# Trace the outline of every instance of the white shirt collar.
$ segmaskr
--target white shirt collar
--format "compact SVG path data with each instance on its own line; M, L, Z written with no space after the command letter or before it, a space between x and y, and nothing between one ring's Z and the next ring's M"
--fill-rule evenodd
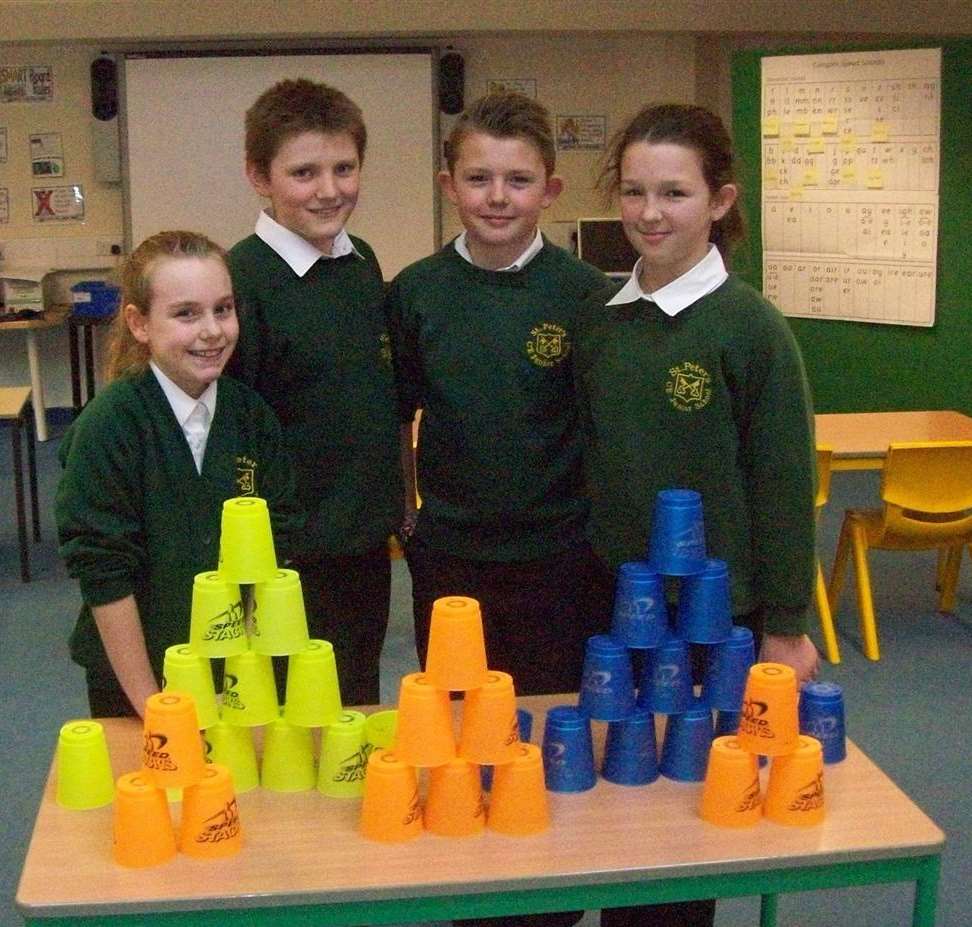
M335 259L351 254L364 258L354 246L349 234L344 228L335 237L330 254L325 254L301 236L282 225L265 211L261 210L255 226L255 234L284 260L299 277L303 277L319 259Z
M543 238L541 232L537 229L534 239L524 252L510 265L496 269L500 272L517 272L523 269L543 248ZM467 232L463 231L455 240L454 245L458 254L471 264L475 264L467 246Z
M618 305L645 299L655 302L666 315L673 317L704 296L712 292L724 283L728 276L721 254L715 245L711 244L706 256L688 271L668 284L652 293L645 292L640 285L639 276L642 258L638 259L630 277L621 289L606 305Z
M198 399L191 397L168 377L154 362L150 362L150 367L161 387L180 426L184 428L186 422L199 402L205 406L209 414L209 422L211 423L215 414L218 380L209 384Z

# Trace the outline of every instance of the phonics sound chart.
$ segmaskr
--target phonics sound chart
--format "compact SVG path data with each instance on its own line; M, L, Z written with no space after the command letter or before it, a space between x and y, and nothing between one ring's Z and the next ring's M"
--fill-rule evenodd
M941 49L917 49L771 57L762 58L761 116L763 285L765 295L789 316L922 326L934 324L939 193Z

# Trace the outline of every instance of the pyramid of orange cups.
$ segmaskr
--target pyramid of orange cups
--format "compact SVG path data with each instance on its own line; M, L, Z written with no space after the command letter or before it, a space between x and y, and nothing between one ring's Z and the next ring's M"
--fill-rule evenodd
M359 827L365 838L386 842L406 841L426 831L442 836L463 837L481 833L487 828L507 835L529 835L548 829L550 821L540 749L520 740L513 679L509 674L488 669L480 607L476 600L456 595L437 599L433 606L425 671L407 675L401 679L395 740L392 749L375 749L369 757ZM493 766L492 794L487 807L481 783L480 765ZM455 729L451 693L463 692L458 737ZM418 770L429 769L427 795L423 806L419 799Z

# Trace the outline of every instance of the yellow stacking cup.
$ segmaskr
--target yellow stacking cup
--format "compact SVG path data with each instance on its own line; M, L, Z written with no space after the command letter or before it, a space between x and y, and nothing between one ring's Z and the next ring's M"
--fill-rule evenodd
M772 761L763 809L765 817L779 824L795 826L812 826L822 823L825 813L822 746L819 741L810 736L799 735L797 749L789 754L774 757Z
M242 794L251 790L261 783L251 728L233 725L221 721L204 731L204 743L207 761L222 765L228 768L233 778L236 794Z
M435 600L432 610L425 673L432 685L445 691L464 691L485 685L487 669L484 633L479 603L475 599L459 596L448 596Z
M254 496L227 499L222 506L219 571L230 583L259 583L272 580L277 571L277 566L269 512L266 501Z
M391 749L395 741L397 726L398 713L396 709L390 709L373 713L366 718L365 737L369 750L378 749Z
M197 654L211 658L224 657L248 650L244 610L239 585L228 581L220 572L209 571L195 575L193 587L190 628L190 645Z
M250 651L246 651L226 658L224 670L224 688L221 709L221 719L231 724L243 726L258 726L270 723L280 715L271 657Z
M289 656L288 664L285 702L282 715L289 723L307 727L323 727L333 724L340 718L342 711L341 695L336 660L332 644L328 641L311 639L304 650Z
M294 726L282 719L277 719L267 726L264 737L260 779L263 788L278 792L298 792L314 789L316 782L313 736L311 728Z
M374 751L369 759L360 819L360 829L363 836L371 840L390 843L411 840L421 835L423 828L415 768L402 762L391 752L379 749Z
M120 865L132 868L142 868L162 864L176 855L176 839L164 790L158 789L143 771L123 775L118 780L113 815L113 859Z
M798 705L798 689L794 669L784 664L766 662L754 664L750 669L744 693L742 715L737 736L740 746L748 752L765 755L776 756L792 752L796 747L799 734Z
M368 755L365 739L365 715L357 711L344 711L336 722L323 731L317 788L324 795L336 798L355 798L363 795Z
M401 677L398 707L398 719L394 751L399 760L411 766L424 767L434 767L450 762L456 755L456 748L451 705L448 692L435 687L427 675L418 672Z
M726 827L745 827L755 825L762 815L757 756L742 749L736 736L721 736L712 741L701 798L700 813L702 819L714 825Z
M115 792L115 784L103 725L89 719L68 721L60 729L57 748L57 762L56 801L60 806L74 810L83 810L105 806L111 803Z
M156 787L164 789L184 788L197 782L201 777L205 766L203 742L200 734L194 700L190 694L169 690L151 695L146 701L143 728L143 744L142 761L143 771Z
M479 765L457 758L449 763L432 769L430 773L429 787L423 814L424 825L427 830L441 836L459 837L480 834L485 829L486 815Z
M163 690L176 690L190 694L194 698L199 728L208 728L219 721L219 710L217 705L210 661L193 650L190 645L181 644L168 647L165 652L163 667Z
M255 652L278 656L294 654L306 649L310 642L307 625L301 582L297 571L280 568L270 580L255 585L253 623L250 645Z
M529 743L520 743L515 761L494 768L493 779L487 825L490 829L512 836L526 836L546 831L550 825L550 815L544 778L543 763L540 747Z
M210 764L205 767L203 776L198 783L185 789L183 795L183 809L178 841L178 849L187 855L202 859L225 858L238 852L242 846L242 833L232 777L227 768L217 764Z
M483 687L466 692L463 704L458 754L467 760L477 764L496 765L512 762L518 754L519 733L513 677L506 673L489 670Z

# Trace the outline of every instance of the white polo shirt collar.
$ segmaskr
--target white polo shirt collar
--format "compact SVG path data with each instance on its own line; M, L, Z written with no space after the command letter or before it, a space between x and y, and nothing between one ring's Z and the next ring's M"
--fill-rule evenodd
M510 265L497 269L498 272L517 272L521 270L542 250L544 242L541 232L537 229L534 239L524 252ZM475 264L467 246L467 232L463 231L455 240L454 245L458 254L471 264Z
M259 214L255 227L255 234L284 260L299 277L303 277L319 259L335 259L351 254L364 258L355 248L348 232L344 228L335 237L330 254L325 254L301 236L280 224L263 209Z
M651 293L645 292L640 285L639 276L642 258L638 259L628 280L621 289L606 305L620 305L644 299L655 303L667 315L672 317L722 285L729 276L718 248L712 244L704 258L688 271L668 284Z

